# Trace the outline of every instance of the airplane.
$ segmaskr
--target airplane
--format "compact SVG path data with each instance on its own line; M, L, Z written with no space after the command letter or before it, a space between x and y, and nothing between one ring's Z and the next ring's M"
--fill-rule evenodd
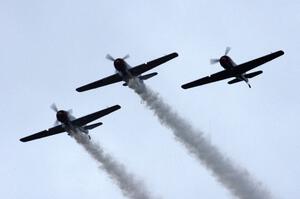
M82 132L86 134L90 137L88 134L89 130L93 129L103 124L100 122L88 125L87 124L95 120L111 113L121 108L121 106L117 105L112 106L110 107L91 114L81 117L77 119L73 116L71 115L71 111L59 110L58 109L54 103L51 107L56 113L56 116L55 127L50 128L47 130L42 131L37 133L20 139L21 142L26 142L46 137L61 133L66 132L70 135L75 132L79 132L78 131Z
M175 52L159 58L139 65L134 67L131 67L125 60L125 59L129 58L129 55L124 56L126 57L114 59L109 53L106 57L108 60L113 61L114 66L116 70L115 74L107 77L86 85L80 87L76 89L76 91L81 92L93 89L111 84L119 82L124 81L123 86L127 86L130 79L137 77L142 82L158 74L157 72L150 73L150 74L143 75L141 74L156 67L164 63L169 61L179 55Z
M210 60L211 64L214 64L219 62L220 64L225 70L216 73L188 83L181 86L183 89L187 89L198 86L230 78L234 77L234 79L230 80L227 84L232 84L243 81L247 83L250 89L252 87L251 86L249 82L249 79L254 77L263 73L263 71L257 71L249 73L246 73L249 71L276 58L283 55L284 53L282 50L272 53L256 59L240 64L237 65L228 55L229 52L231 48L227 47L225 51L225 55L218 59L212 59Z

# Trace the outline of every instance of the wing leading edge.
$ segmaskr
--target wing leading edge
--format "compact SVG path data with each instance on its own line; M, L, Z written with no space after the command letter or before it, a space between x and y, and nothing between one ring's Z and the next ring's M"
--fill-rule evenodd
M96 112L71 121L71 125L72 124L79 127L83 126L93 121L111 113L121 108L121 106L117 105L110 107ZM65 127L64 129L63 125L58 125L58 126L51 128L48 129L32 135L25 137L20 139L21 142L26 142L41 138L50 136L61 133L66 132ZM102 124L103 123L99 123L95 124L90 126L98 126Z
M229 78L234 76L234 74L230 71L224 70L209 76L207 76L203 78L190 82L181 86L184 89L188 89L194 87L199 86L210 83L218 81Z
M72 124L76 126L83 126L93 121L98 119L115 111L121 108L121 106L120 105L116 105L111 107L110 107L96 112L71 121Z
M130 69L131 74L134 76L138 76L145 72L150 70L156 67L173 59L177 57L178 55L179 54L175 52L170 54L169 54L165 56L159 58L148 62L134 67Z
M65 132L65 130L62 125L58 125L58 126L51 128L50 128L47 130L42 131L38 133L25 137L20 139L21 142L26 142L41 138L50 136L61 133Z
M234 70L237 73L244 73L257 67L270 61L279 57L280 56L284 55L284 51L280 50L279 51L269 54L253 60L246 62L235 67Z
M203 78L190 82L181 86L183 89L187 89L198 86L218 81L232 77L234 77L237 75L242 74L259 66L279 57L283 55L285 53L281 50L278 51L253 60L252 60L236 66L233 69L229 70L224 70L214 74L210 76L207 76ZM247 77L250 78L252 77Z
M132 68L129 70L133 76L138 76L145 72L154 68L178 56L179 55L175 52L173 53L172 53L154 60L148 62L137 66ZM83 86L76 88L76 91L81 92L93 89L111 84L119 82L123 80L121 76L119 74L115 74L99 80Z
M75 89L77 90L75 91L81 92L93 89L104 86L115 83L119 82L123 80L121 76L117 73L115 74L102 79L96 81L80 87Z

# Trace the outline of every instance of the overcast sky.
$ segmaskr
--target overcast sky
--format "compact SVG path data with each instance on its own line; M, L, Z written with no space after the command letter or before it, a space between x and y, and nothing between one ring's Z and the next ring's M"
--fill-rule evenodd
M2 126L0 141L1 166L0 171L0 197L13 199L26 198L36 199L81 198L124 198L119 189L79 145L66 134L62 134L28 143L19 143L19 138L51 127L55 120L55 114L49 107L54 101L60 109L73 109L74 115L78 117L115 104L120 104L123 109L99 120L105 124L91 132L92 137L102 145L106 151L126 166L128 170L142 179L153 194L164 199L232 198L228 191L222 187L208 171L175 140L171 132L161 125L133 91L118 84L83 93L76 93L74 88L115 73L112 63L104 57L108 53L115 57L122 57L128 53L132 56L126 61L133 66L175 51L179 53L179 57L155 69L160 74L145 83L158 93L197 128L203 130L207 138L238 164L246 168L278 198L298 199L300 195L299 182L300 174L299 89L300 61L299 56L300 38L300 1L262 0L242 1L192 0L106 1L50 0L40 1L0 0L0 39L1 95L0 106ZM230 86L224 81L188 90L181 89L179 85L221 70L219 65L209 65L209 59L222 56L227 45L233 47L229 55L238 64L281 49L285 51L285 55L260 67L265 73L250 80L251 90L244 82Z

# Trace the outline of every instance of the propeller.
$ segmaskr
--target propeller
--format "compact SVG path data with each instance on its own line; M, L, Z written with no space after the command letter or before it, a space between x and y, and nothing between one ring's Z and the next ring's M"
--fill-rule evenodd
M49 107L56 112L58 112L59 111L55 103L54 103Z
M51 109L57 113L59 111L56 104L54 102L50 107ZM60 122L56 119L53 124L53 126L56 126L60 124Z
M61 123L56 119L53 124L53 126L57 126Z
M106 59L113 61L116 60L109 54L107 54L106 57Z
M220 58L212 58L214 59L210 59L210 63L213 64L215 64L219 62L220 60ZM224 56L227 56L231 49L231 47L226 47Z
M111 61L115 61L117 59L113 58L110 54L108 54L106 55L106 59L107 59ZM128 54L126 55L122 58L124 60L129 58L131 56Z
M226 55L230 52L231 48L232 47L226 47L225 51L225 55Z
M58 109L56 104L54 102L50 107L51 109L57 113L58 111L59 113L59 109ZM56 119L53 125L56 126L60 124L60 122ZM72 114L73 110L72 109L68 109L70 110L66 111L68 114Z
M212 59L210 59L210 63L213 64L215 64L219 62L220 60L221 59L214 58Z
M131 56L128 54L124 56L123 59L124 60L129 58Z

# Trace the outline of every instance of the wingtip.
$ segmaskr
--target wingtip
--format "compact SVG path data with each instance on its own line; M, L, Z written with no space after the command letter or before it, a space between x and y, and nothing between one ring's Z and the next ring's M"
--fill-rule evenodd
M121 107L119 104L115 104L117 105L114 105L108 108L111 109L117 110L122 108Z
M278 54L276 55L280 56L284 55L284 51L283 50L279 50L273 53Z
M122 107L118 104L114 106L118 109L119 109Z
M76 91L78 92L82 92L84 91L80 88L76 88Z
M187 89L186 85L181 85L182 90L183 89Z

